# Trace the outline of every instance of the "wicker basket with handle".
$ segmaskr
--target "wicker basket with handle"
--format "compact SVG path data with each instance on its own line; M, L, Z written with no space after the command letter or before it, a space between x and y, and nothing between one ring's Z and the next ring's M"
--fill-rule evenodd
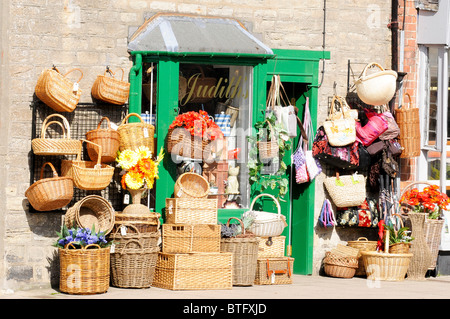
M128 149L133 151L137 149L142 146L148 147L153 154L155 153L155 146L154 139L155 127L152 125L144 122L144 121L140 115L136 113L129 113L122 121L117 130L120 136L120 140L119 151L122 151ZM140 122L128 123L128 119L132 116L139 118Z
M124 68L119 69L122 71L122 77L120 80L114 77L115 73L107 67L103 75L98 75L91 89L92 96L96 99L109 103L118 105L122 105L126 103L129 97L130 83L123 80L124 76ZM108 72L110 76L106 76Z
M377 245L377 241L370 241L365 237L360 237L355 241L348 241L347 245L353 248L359 249L358 260L358 267L355 274L357 276L362 276L366 274L364 266L363 259L361 253L363 251L376 251Z
M420 142L420 120L419 107L411 107L411 98L408 92L404 96L408 97L408 104L403 103L403 107L395 109L395 116L397 124L400 129L399 139L399 143L403 148L400 158L405 158L416 157L420 155Z
M55 66L51 69L44 70L38 78L35 90L36 95L40 100L53 109L58 112L71 112L76 108L81 96L82 90L78 88L78 84L84 75L80 69L76 68L69 70L66 74L62 75ZM80 78L75 82L73 82L67 78L67 75L74 71L79 71L81 74Z
M120 136L116 129L111 128L111 124L108 117L102 117L95 130L88 131L86 134L86 140L87 140L101 146L102 151L101 158L101 163L108 163L112 162L116 159L119 148L120 142ZM98 149L95 145L88 143L86 147L89 157L93 161L97 161L99 156ZM103 129L101 125L105 120L107 123L107 128Z

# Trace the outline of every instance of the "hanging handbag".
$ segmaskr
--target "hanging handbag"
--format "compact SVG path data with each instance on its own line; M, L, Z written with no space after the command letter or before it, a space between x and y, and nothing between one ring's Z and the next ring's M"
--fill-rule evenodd
M301 136L297 148L293 155L293 161L295 168L295 174L296 182L299 184L304 183L309 181L309 179L306 161L305 153L303 149L304 147L303 139Z
M391 113L387 109L386 105L385 105L381 108L383 108L383 113L381 113L381 116L384 117L387 122L388 127L386 131L381 134L380 133L379 139L382 140L390 140L398 137L400 133L400 129L395 119Z
M318 221L320 226L324 227L324 228L336 226L336 222L332 208L331 202L327 199L325 199L322 207L320 215Z
M394 158L392 154L386 149L384 149L382 155L381 165L383 170L391 177L394 178L398 176L399 172L399 166L397 162Z
M318 175L322 172L322 169L319 160L315 159L313 154L312 147L314 134L312 124L310 112L309 107L309 99L307 96L305 105L304 128L305 131L309 132L308 139L308 148L305 153L306 166L308 173L310 182Z
M324 121L323 126L328 138L328 142L329 142L331 146L346 146L356 141L355 119L350 115L349 110L345 109L346 107L338 97L334 96L331 105L331 112L328 118L328 120ZM336 101L340 102L341 106L339 111L336 110Z
M324 182L325 187L329 194L334 204L338 207L347 207L358 206L362 204L366 198L366 183L365 178L363 175L355 173L351 175L341 175L340 176L338 172L335 177L327 177Z
M379 214L377 206L376 200L368 198L360 206L354 207L338 208L336 211L336 226L354 227L376 228L379 221Z
M385 118L380 114L372 110L366 108L364 110L367 117L368 121L363 127L360 122L356 122L356 136L361 142L364 146L368 146L384 132L388 129L388 124Z

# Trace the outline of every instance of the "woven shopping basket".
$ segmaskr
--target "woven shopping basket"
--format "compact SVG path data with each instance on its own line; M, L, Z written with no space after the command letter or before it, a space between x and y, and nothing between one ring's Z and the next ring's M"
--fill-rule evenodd
M125 104L129 97L130 83L123 80L124 76L124 68L119 69L122 71L122 77L120 80L115 78L115 74L112 70L107 67L103 75L98 75L91 89L92 96L96 99L109 103L119 105ZM110 76L106 76L108 72Z
M65 293L87 295L91 294L104 293L108 290L110 281L110 247L102 248L96 244L89 245L80 249L71 249L70 243L63 249L59 247L60 273L60 282L59 286L61 291Z
M120 136L120 142L119 151L122 151L126 149L135 150L141 146L147 146L154 154L155 148L154 137L155 127L152 125L144 122L144 121L140 115L136 113L129 113L122 121L117 130ZM128 123L128 119L132 116L137 117L141 122Z
M238 221L241 227L241 233L235 237L231 238L222 238L220 244L220 252L231 252L233 255L233 286L252 286L255 280L259 246L259 239L250 233L246 232L242 220L234 217L230 217L227 222L228 227L232 218Z
M147 288L151 286L155 272L159 249L158 247L149 248L145 249L139 240L131 239L124 244L121 249L115 248L115 251L111 255L111 283L113 286L125 288ZM130 246L131 242L138 246L137 248Z
M102 154L102 150L101 146L83 139L81 141L93 144L97 147L99 155L96 162L92 161L81 161L81 146L75 160L62 160L61 165L62 176L69 176L73 178L75 186L80 189L87 190L101 190L106 188L111 182L114 172L114 167L101 163Z
M108 117L102 117L95 130L88 131L86 134L86 140L87 140L101 146L102 151L101 158L101 163L108 163L112 162L116 159L119 148L120 142L120 136L117 130L112 129L110 121ZM92 144L88 143L86 147L89 157L93 161L97 161L99 156L98 152L98 148ZM103 129L101 127L102 122L107 121L107 128Z
M66 74L62 75L55 66L51 69L44 70L39 77L35 89L35 94L40 100L53 109L58 112L72 112L76 107L79 101L82 91L82 90L78 88L78 84L84 75L80 69L76 68L69 70ZM73 82L67 78L67 75L74 71L79 71L81 74L80 78L75 82Z
M196 173L191 172L187 172L180 175L177 179L175 183L174 190L174 196L177 198L190 198L194 199L201 198L205 198L209 195L210 189L208 181L201 175Z
M69 122L67 120L63 115L54 113L46 117L42 124L41 134L39 138L35 138L31 141L32 145L33 153L37 155L77 155L81 146L81 142L75 139L71 139ZM46 134L48 127L52 124L57 124L61 127L63 136L59 138L47 138ZM62 121L62 123L58 121L48 121L53 117L59 117Z
M244 216L250 215L255 218L252 223L248 229L248 231L260 237L264 237L279 236L287 225L286 221L285 216L281 214L281 209L280 205L278 201L274 196L269 194L264 193L255 197L251 203L250 210L244 213ZM274 213L262 211L256 211L252 209L257 199L264 196L266 196L272 199L276 203L278 213Z
M419 107L411 107L411 98L408 92L404 94L409 100L407 104L403 103L402 108L395 108L395 116L398 127L399 125L400 133L398 139L400 144L403 148L400 158L405 158L416 157L420 155L420 120Z
M42 167L40 174L40 179L32 184L26 191L25 194L30 204L35 210L42 211L49 211L61 208L69 204L73 197L73 180L69 177L59 177L54 167L50 162L45 162ZM53 177L43 179L44 169L47 165L52 169Z
M114 210L111 204L103 197L96 195L90 195L86 196L69 208L65 215L65 225L69 228L76 225L82 228L87 228L91 229L93 225L98 232L105 232L105 234L110 233L114 226L115 218Z

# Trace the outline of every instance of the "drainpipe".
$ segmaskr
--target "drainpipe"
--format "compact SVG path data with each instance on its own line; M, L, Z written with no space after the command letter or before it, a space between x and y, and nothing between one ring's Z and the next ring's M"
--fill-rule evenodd
M138 53L134 55L134 64L130 71L129 78L130 76L130 84L129 105L129 113L134 113L141 114L141 108L142 86L142 54ZM128 122L138 121L137 117L130 117Z
M391 69L398 72L398 0L392 0L391 15L391 21L388 26L391 30L391 56L392 54L391 63ZM393 113L395 106L395 97L390 102L390 109Z

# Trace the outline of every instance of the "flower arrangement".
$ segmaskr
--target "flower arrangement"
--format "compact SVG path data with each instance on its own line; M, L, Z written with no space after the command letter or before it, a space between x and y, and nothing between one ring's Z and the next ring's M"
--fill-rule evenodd
M122 189L132 189L134 190L142 188L152 189L154 185L155 180L159 178L158 173L158 166L164 157L163 148L161 148L160 152L155 160L152 159L152 153L148 147L142 146L133 151L128 149L118 153L116 160L118 164L124 171L121 180Z
M414 239L414 238L410 236L411 232L408 227L402 227L397 230L396 230L394 226L389 224L384 224L384 229L389 231L389 245L391 245L399 243L411 243Z
M433 219L439 218L440 214L440 210L447 210L450 203L450 199L446 194L439 191L437 185L431 185L424 188L423 191L419 191L416 187L404 193L400 201L401 203L405 203L413 207L413 212L421 212L428 213L428 218Z
M184 128L188 130L192 136L200 137L209 140L221 139L224 135L219 126L211 119L206 111L200 110L199 112L191 111L184 113L178 115L169 127L169 129L180 128Z
M73 227L69 229L66 225L62 225L61 232L56 232L58 238L54 245L55 247L64 248L70 243L72 244L75 249L79 249L88 245L95 244L99 245L101 248L105 248L111 245L112 241L108 242L105 236L105 232L95 232L95 227L93 224L92 229L86 228Z

